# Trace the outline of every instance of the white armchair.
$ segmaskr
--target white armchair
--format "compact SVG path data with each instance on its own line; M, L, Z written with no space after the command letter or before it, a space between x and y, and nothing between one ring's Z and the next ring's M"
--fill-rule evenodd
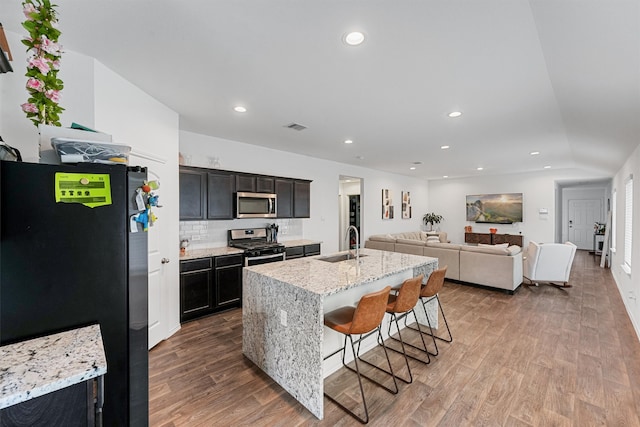
M576 245L570 242L562 243L549 243L539 244L535 242L530 242L524 259L523 272L524 277L529 280L532 284L547 283L557 286L554 282L561 282L563 287L572 287L568 283L572 265L576 250Z

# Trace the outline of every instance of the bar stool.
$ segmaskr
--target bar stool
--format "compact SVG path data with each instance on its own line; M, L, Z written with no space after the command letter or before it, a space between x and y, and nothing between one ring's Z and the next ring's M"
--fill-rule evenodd
M430 332L420 331L423 334L431 336L435 347L435 353L431 353L431 355L436 356L438 355L438 349L436 339L449 343L453 340L452 335L441 304L438 294L443 287L445 279L446 271L448 266L444 266L443 268L433 271L429 277L426 284L421 287L420 298L423 304L423 308L426 316ZM434 299L437 301L439 310L442 315L448 334L448 338L436 336L431 325L428 314L426 310L426 305ZM414 330L418 330L417 328L407 325L405 316L405 326ZM419 348L415 346L411 346L415 348Z
M392 323L390 320L388 332L389 338L401 343L402 352L389 346L390 350L403 354L409 375L409 380L397 377L402 381L408 384L412 383L413 379L408 360L408 357L426 364L430 363L430 358L419 323L416 322L421 340L423 344L423 349L417 348L425 352L426 356L426 361L408 354L405 348L405 344L400 331L399 320L406 317L411 313L415 315L414 308L418 301L424 274L419 276L405 280L400 287L393 289L396 293L389 296L386 312L391 315L391 320L395 322L398 334L398 338L394 338L391 334L391 329Z
M390 290L390 285L380 291L367 294L362 296L356 307L345 306L325 314L324 319L325 326L345 335L345 340L342 348L325 357L324 360L340 352L344 353L341 361L346 368L357 374L365 415L363 419L325 392L324 395L363 424L369 423L369 415L361 377L365 378L393 394L398 394L398 387L388 354L386 346L382 343L389 368L389 372L360 358L360 342L377 331L380 341L382 337L380 325L384 317ZM389 388L377 381L361 373L358 364L359 360L368 364L392 376L395 389ZM347 337L350 341L356 369L349 367L345 362ZM361 335L354 342L353 335ZM358 344L357 352L355 347L354 343Z

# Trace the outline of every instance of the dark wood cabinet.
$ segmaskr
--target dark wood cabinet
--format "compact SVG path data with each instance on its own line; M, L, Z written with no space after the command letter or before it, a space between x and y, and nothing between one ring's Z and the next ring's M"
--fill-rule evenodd
M201 259L189 260L180 262L180 320L181 322L193 319L209 313L213 310L211 289L212 279L212 271L211 258L203 258Z
M275 193L277 196L277 218L289 218L293 217L293 180L275 178Z
M489 244L493 245L498 244L507 243L510 245L514 245L523 246L523 236L521 235L500 234L486 233L465 233L465 243L479 244Z
M247 174L235 174L235 181L236 191L241 192L256 192L256 176Z
M180 321L183 322L197 318L232 307L241 307L242 297L242 270L244 258L242 254L220 256L180 261Z
M277 218L310 218L310 181L279 177L257 175L228 171L204 169L195 167L180 166L180 221L197 220L226 220L235 218L236 192L252 192L277 194Z
M259 193L267 193L271 194L275 193L275 178L271 177L262 176L258 176L256 179L256 191Z
M214 258L215 274L214 288L215 300L214 308L225 308L233 306L240 306L242 298L242 277L243 255L237 255L219 256Z
M321 251L319 242L318 244L313 244L305 245L304 248L304 256L309 256L320 255Z
M286 260L289 260L309 256L320 255L321 251L321 243L313 244L304 245L298 246L291 246L285 248Z
M179 208L180 220L202 220L206 218L206 202L207 180L207 175L206 171L184 168L180 168L179 177L179 193L180 199Z
M222 172L208 172L208 178L207 205L208 209L207 216L208 219L234 219L234 195L236 182L232 173Z
M82 427L98 425L95 414L94 391L94 383L98 379L93 379L81 382L0 410L0 426L4 427L49 426Z
M295 180L294 183L294 195L293 199L294 215L292 215L296 218L310 218L310 181L299 181Z
M304 247L302 246L295 246L293 247L289 247L285 248L286 260L289 260L303 257L304 255Z

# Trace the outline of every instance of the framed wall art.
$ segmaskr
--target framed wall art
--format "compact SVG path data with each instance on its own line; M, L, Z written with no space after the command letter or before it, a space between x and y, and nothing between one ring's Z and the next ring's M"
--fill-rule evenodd
M412 215L411 201L410 192L401 191L402 211L402 218L405 219L411 219Z
M394 213L394 209L392 199L392 194L391 190L387 189L382 189L382 219L393 219Z

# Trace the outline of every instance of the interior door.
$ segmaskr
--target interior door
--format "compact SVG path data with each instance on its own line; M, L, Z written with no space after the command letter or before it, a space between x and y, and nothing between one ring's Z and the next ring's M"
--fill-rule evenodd
M582 200L569 200L569 209L568 216L569 220L568 229L568 240L575 244L580 249L591 250L593 246L594 226L595 222L601 222L602 214L602 201L598 199L589 200L586 199Z
M168 213L161 207L152 207L152 212L159 218L154 224L148 228L148 329L149 348L153 347L168 336L170 327L163 315L169 310L168 298L170 278L173 277L173 269L177 278L178 259L172 259L169 255L173 253L170 239L170 223ZM155 180L160 182L160 188L152 193L159 195L159 205L171 203L167 198L167 191L163 192L163 182L164 170L167 166L162 159L153 159L146 156L137 156L132 151L129 164L147 167L148 182Z

